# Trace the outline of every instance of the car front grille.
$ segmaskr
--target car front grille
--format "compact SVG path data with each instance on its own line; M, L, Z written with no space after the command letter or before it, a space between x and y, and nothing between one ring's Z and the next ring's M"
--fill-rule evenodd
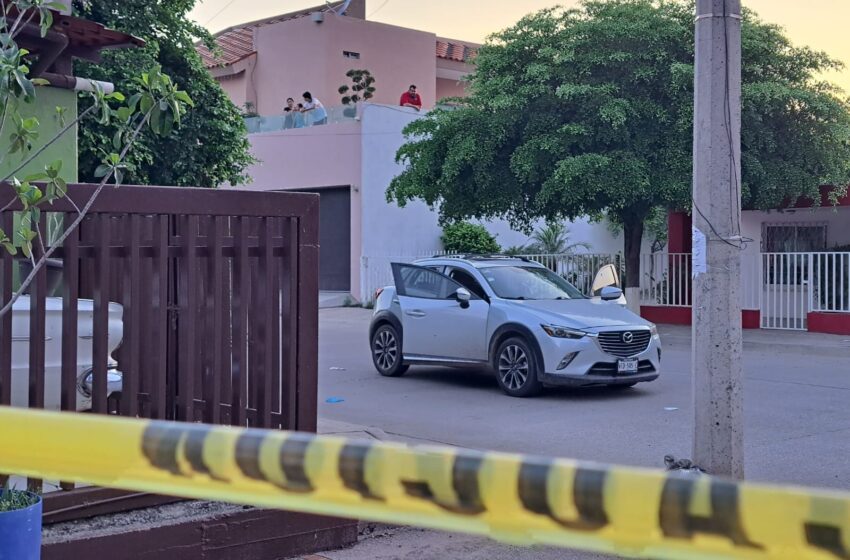
M646 330L634 330L632 331L616 331L600 332L598 335L598 340L602 350L609 354L620 357L629 357L637 355L645 351L649 344L651 337L650 331Z
M599 375L606 375L623 377L636 374L619 374L617 371L617 363L609 363L601 362L593 365L588 372L588 374ZM655 373L655 369L651 361L647 360L640 360L637 374Z

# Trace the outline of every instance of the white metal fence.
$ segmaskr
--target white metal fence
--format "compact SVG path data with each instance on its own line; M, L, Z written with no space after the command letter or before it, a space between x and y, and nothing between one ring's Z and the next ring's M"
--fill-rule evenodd
M825 312L839 312L850 313L850 252L813 253L811 258L812 270L812 307L814 311Z
M641 262L640 295L641 305L681 307L691 306L691 253L655 253L642 255Z
M762 282L763 290L761 310L761 328L792 330L806 330L807 317L811 307L811 269L810 271L811 255L807 253L762 253Z
M800 253L762 253L741 255L741 304L743 309L760 310L761 328L793 330L806 330L809 312L850 313L850 253L828 252ZM650 306L687 307L691 305L691 253L656 253L641 256L641 304Z
M611 264L616 265L622 278L623 272L623 260L619 255L609 254L575 253L577 254L534 254L520 255L520 257L542 264L554 272L560 275L586 295L591 295L592 285L597 272L604 266Z

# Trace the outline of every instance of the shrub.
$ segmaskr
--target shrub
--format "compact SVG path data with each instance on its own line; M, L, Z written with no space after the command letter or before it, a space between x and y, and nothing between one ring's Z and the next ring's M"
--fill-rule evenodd
M456 222L444 226L441 240L445 250L451 253L476 254L492 254L500 252L500 247L495 238L483 226L466 222Z

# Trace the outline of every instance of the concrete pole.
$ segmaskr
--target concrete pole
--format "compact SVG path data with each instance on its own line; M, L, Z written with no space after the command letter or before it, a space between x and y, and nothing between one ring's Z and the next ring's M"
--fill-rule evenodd
M740 294L740 182L741 0L696 0L696 43L693 159L693 355L694 407L695 413L694 462L712 474L744 478L742 408L742 338Z

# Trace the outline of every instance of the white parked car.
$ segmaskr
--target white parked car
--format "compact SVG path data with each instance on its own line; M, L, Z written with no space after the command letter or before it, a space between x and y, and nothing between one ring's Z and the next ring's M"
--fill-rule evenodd
M534 396L544 385L605 386L627 387L656 379L660 373L661 345L656 326L625 308L622 290L610 284L618 281L616 270L610 265L601 269L592 288L597 297L589 298L561 277L539 263L517 258L491 257L436 258L420 260L413 264L392 264L395 285L378 291L370 333L371 352L376 369L384 376L400 376L412 365L487 366L492 368L503 391L512 397Z
M12 364L11 405L24 407L28 406L29 373L30 313L31 296L23 295L14 304L12 310ZM45 335L45 394L44 405L46 409L60 410L61 396L62 318L63 299L49 296L46 300ZM79 299L78 305L77 372L77 411L90 410L93 369L93 351L94 301ZM120 344L123 336L123 306L110 302L108 312L108 352L110 356ZM122 376L111 359L108 365L108 394L121 390Z

